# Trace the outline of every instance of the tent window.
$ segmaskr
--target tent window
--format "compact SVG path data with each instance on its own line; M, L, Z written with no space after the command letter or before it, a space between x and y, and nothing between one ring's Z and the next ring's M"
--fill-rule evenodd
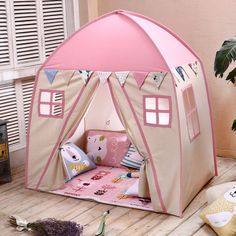
M197 110L194 93L192 85L189 86L183 90L183 98L185 111L186 117L187 125L189 136L190 141L192 142L200 133L200 128L198 115Z
M63 118L64 106L64 93L63 91L55 90L40 90L39 103L39 116L45 117L58 118Z
M143 100L144 106L144 124L148 126L167 127L171 127L171 97L169 96L144 96L144 102Z

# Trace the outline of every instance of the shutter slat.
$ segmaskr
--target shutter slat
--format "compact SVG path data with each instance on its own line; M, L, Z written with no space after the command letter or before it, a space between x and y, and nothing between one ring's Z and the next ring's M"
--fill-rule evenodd
M23 16L19 15L15 14L15 22L16 22L15 24L16 26L21 25L27 25L31 24L33 25L37 23L37 20L35 19L35 15L33 16L32 14L32 18L30 15L26 17L21 17ZM23 15L25 16L25 14Z
M48 42L48 46L55 45L59 44L58 45L64 40L62 39L58 40L60 39L57 40L52 41L54 40L49 40Z
M36 49L38 47L34 46L36 47L32 47L27 49L18 49L18 51L19 51L22 52L20 51L25 52L30 51L32 49Z
M37 59L37 56L33 55L28 56L30 55L25 55L27 56L22 56L18 57L18 61L21 62L25 62L26 60L29 61L33 61Z
M45 25L47 26L54 25L56 23L64 24L64 22L62 18L61 19L57 18L56 19L50 18L50 21L45 21Z
M35 31L35 27L34 24L27 24L21 23L23 24L18 24L17 29L18 33L20 29L25 30L30 29L34 31Z
M22 44L24 45L19 44L18 47L20 49L24 48L26 44L28 47L33 47L39 44L35 42L35 43L30 42L28 43Z
M59 30L56 30L54 29L53 33L49 32L50 31L45 31L45 38L54 36L55 38L58 37L64 38L64 33ZM4 37L3 40L6 40Z
M16 109L16 108L15 104L13 104L9 105L11 104L5 106L1 106L1 112L8 112L9 116L10 115L14 114L13 110L12 112L9 112L10 109Z
M25 41L30 41L37 42L38 38L38 37L36 34L35 36L25 37L18 37L18 42L16 44L18 47L18 44L24 44ZM28 48L27 46L26 48Z

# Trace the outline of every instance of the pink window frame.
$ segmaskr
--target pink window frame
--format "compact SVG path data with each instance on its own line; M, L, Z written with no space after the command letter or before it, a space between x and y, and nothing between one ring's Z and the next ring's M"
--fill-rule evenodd
M38 106L38 115L41 117L54 118L58 118L62 119L64 115L64 103L65 105L64 96L64 91L62 90L56 90L44 89L40 89L39 93ZM41 105L44 104L49 105L50 109L49 115L41 114L40 109L40 105ZM50 93L50 101L48 102L41 102L41 96L42 92L45 92ZM52 113L53 109L52 111L53 106L57 106L57 105L61 106L62 110L60 115L53 115ZM62 102L53 102L53 93L58 93L62 94Z
M158 127L167 128L171 128L172 114L172 107L171 96L159 95L143 95L143 107L144 125L147 126ZM146 109L145 104L146 104L145 102L146 98L155 98L156 100L156 108L155 110L150 109ZM158 107L158 99L167 99L169 103L169 109L167 110L160 110ZM169 123L166 125L159 124L159 113L168 113L169 115ZM147 122L146 115L147 112L155 112L156 116L156 124L151 124Z
M182 90L182 96L184 100L184 92L186 92L187 96L187 101L189 105L191 111L187 112L187 108L185 106L185 102L184 104L186 119L187 126L189 138L190 142L191 142L195 139L200 135L200 126L198 114L198 110L197 109L195 96L192 84L189 85L183 89ZM189 94L188 90L192 90L193 98L194 107L191 107L191 103L189 98ZM192 118L193 113L197 114L196 115L197 120L197 124L198 130L195 130L195 127L194 122ZM190 130L189 123L191 123L193 131L193 137L190 136Z

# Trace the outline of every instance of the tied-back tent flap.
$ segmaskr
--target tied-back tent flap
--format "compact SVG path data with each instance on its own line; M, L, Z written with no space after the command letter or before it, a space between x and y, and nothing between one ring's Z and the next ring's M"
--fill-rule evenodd
M155 211L180 215L193 196L186 200L183 199L182 164L182 150L180 134L180 124L175 83L171 73L171 68L190 62L199 61L199 59L180 39L167 29L152 20L134 13L119 10L103 16L85 26L68 38L63 44L58 47L42 66L37 74L32 102L27 141L26 187L46 191L63 187L65 174L63 168L61 158L58 158L60 145L65 143L74 133L84 116L100 83L99 72L111 72L107 80L110 94L117 113L131 141L145 160L141 168L139 188L140 195L144 197L151 197L153 207ZM171 128L144 126L143 107L143 96L156 94L161 95L169 95L172 99ZM39 101L42 91L60 91L63 96L63 114L59 119L46 118L39 115ZM166 75L159 91L153 78L153 73L163 71ZM130 72L125 79L125 83L121 84L114 72ZM143 84L133 76L138 73L147 75ZM45 70L55 72L50 82ZM87 70L87 75L82 80L79 70ZM208 179L214 174L208 172ZM94 114L95 120L98 114ZM175 196L173 201L173 192Z

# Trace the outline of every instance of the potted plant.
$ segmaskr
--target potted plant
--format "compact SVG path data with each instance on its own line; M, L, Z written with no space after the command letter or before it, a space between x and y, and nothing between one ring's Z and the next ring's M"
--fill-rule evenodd
M228 68L231 63L235 61L236 61L236 36L224 41L221 47L216 53L214 65L215 76L218 77L222 78L225 72ZM231 83L235 84L236 78L236 68L233 69L233 70L229 72L226 78L226 81L233 82ZM236 131L236 118L233 122L232 127L231 127L233 131Z

